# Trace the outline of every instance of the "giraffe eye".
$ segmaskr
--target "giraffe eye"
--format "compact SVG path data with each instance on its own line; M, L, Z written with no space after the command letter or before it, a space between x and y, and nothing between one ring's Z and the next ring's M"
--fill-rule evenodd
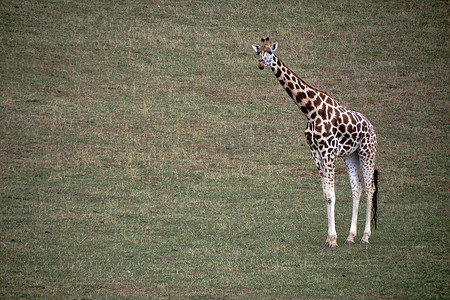
M272 53L272 51L267 52L271 55Z

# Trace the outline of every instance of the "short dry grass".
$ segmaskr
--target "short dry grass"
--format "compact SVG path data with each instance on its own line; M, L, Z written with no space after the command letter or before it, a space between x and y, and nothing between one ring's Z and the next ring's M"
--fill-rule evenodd
M449 294L449 118L449 33L448 3L444 1L399 1L370 3L362 1L314 2L278 1L24 1L6 0L0 6L0 206L0 298L82 299L141 298L388 298L447 298ZM296 110L269 70L259 71L251 45L266 35L279 42L278 55L307 82L330 93L346 107L362 112L374 123L380 143L377 164L380 174L379 229L373 232L370 246L343 245L350 224L351 194L343 162L337 166L337 225L340 247L332 251L322 247L327 231L325 206L318 177L303 136L306 119Z

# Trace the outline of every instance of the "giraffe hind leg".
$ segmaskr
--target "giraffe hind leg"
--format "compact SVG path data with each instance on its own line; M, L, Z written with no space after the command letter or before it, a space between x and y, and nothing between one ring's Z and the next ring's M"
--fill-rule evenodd
M352 191L352 199L353 203L352 210L352 216L350 229L349 234L344 244L353 244L355 243L354 239L357 233L357 223L359 204L362 191L361 180L360 182L359 172L360 166L359 153L355 152L343 158L345 163L346 164Z
M366 193L366 213L365 228L363 236L360 242L362 244L369 244L369 238L371 234L371 218L373 201L375 189L374 174L375 176L374 163L374 157L370 157L372 158L366 159L361 161L362 165L363 178L365 183Z

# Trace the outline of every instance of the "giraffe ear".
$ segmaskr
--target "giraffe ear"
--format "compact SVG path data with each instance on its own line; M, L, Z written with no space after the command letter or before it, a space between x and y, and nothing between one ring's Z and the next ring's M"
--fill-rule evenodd
M252 47L256 53L259 53L260 46L258 45L252 45Z
M276 42L272 44L271 47L272 52L275 52L278 46L278 43Z

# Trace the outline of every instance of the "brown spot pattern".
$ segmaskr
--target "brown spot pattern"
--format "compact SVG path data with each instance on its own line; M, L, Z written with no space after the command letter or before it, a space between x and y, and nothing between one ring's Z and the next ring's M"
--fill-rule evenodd
M311 99L315 97L316 93L314 91L310 90L308 92L307 90L307 94L310 99L311 97Z

